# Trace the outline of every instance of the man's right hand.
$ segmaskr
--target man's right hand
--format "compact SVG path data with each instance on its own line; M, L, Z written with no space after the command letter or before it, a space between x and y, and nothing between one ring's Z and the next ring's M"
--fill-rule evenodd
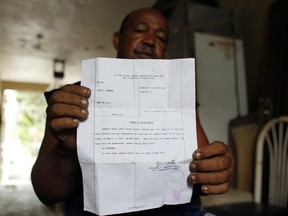
M79 122L87 119L88 113L88 99L91 93L91 90L85 87L77 85L67 85L54 91L49 97L48 106L46 110L47 116L45 132L41 147L36 161L32 169L31 178L35 192L41 201L46 204L53 204L64 200L68 198L80 188L81 182L81 171L76 150L76 130Z
M66 148L70 150L76 150L76 129L80 121L84 121L88 116L88 98L90 97L91 91L89 88L77 85L65 85L51 95L48 102L48 106L46 110L47 116L47 127L52 135Z

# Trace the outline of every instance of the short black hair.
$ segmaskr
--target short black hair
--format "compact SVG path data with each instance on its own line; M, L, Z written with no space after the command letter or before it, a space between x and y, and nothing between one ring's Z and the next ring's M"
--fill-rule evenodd
M120 34L122 34L125 30L128 19L132 12L130 12L130 13L126 15L121 23L119 31Z
M120 26L119 33L122 34L125 30L127 22L131 14L132 14L136 11L134 10L132 11L126 15L122 21ZM161 13L163 12L159 10L154 8L150 8L158 11L165 17L163 13Z

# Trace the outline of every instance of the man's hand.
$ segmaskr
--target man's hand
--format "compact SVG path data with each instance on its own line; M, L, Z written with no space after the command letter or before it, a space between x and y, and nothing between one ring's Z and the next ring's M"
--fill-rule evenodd
M67 85L54 91L49 97L48 106L46 110L47 116L45 132L41 147L39 151L38 157L32 169L31 178L35 192L41 201L46 204L53 204L64 200L68 198L80 188L82 182L81 179L81 171L76 150L76 129L80 121L87 119L88 113L88 99L91 93L89 89L85 87L76 85Z
M216 141L210 144L202 146L196 150L193 154L193 160L190 164L190 169L191 173L188 179L191 184L198 184L202 185L201 189L203 193L208 194L221 194L227 192L229 188L229 182L231 178L234 167L234 159L230 148L226 144Z
M91 93L89 89L85 87L76 85L66 85L53 93L50 97L47 109L46 108L47 118L47 127L52 135L66 148L72 150L76 150L76 129L80 122L86 119L88 115L88 99Z

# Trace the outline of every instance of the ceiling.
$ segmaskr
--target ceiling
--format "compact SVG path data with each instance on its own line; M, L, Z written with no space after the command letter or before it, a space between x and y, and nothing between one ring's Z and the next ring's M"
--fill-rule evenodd
M0 79L3 81L38 83L48 84L53 82L53 59L61 59L65 60L65 74L61 84L74 82L80 80L81 76L81 60L97 57L115 57L115 52L111 43L111 37L113 32L117 30L124 16L133 9L152 6L157 0L48 0L0 0Z

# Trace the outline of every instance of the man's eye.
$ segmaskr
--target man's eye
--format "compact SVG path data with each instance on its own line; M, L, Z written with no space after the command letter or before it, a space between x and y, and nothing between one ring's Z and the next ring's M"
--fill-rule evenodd
M157 36L157 39L161 41L162 42L166 43L166 38L162 36Z
M142 29L134 29L134 32L141 33L142 33L146 30Z

